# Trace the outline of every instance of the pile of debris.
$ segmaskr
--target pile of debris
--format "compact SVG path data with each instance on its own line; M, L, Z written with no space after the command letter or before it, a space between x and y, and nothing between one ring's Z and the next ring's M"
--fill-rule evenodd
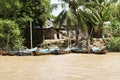
M102 54L107 52L106 47L106 45L109 39L104 39L106 38L102 39L104 38L93 38L90 40L83 38L81 38L78 43L76 47L81 49L79 50L73 50L74 52L78 52L78 53L82 52L89 53L102 53Z
M93 38L91 41L89 48L90 48L91 52L96 53L106 53L107 52L106 47L106 45L109 39L105 38Z

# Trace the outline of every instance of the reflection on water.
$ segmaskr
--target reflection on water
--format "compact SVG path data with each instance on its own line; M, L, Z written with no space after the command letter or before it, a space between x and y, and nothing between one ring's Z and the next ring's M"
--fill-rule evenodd
M7 57L0 56L0 80L115 80L120 80L120 76L119 78L120 72L120 53L114 53L116 54L110 53L109 53L105 55L83 54L73 54L61 55L53 56L55 55L37 56L22 56L24 57L16 56L5 56Z

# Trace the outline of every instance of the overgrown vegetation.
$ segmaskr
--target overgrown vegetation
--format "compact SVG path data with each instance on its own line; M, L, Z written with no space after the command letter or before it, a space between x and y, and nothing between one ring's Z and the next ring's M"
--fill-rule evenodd
M110 17L112 17L111 22L111 32L113 37L111 38L110 39L110 40L107 45L108 52L109 51L111 51L120 52L120 15L119 17L120 11L120 4L116 5L111 5L111 8L110 8L112 12L112 16Z
M112 36L116 37L120 37L120 22L117 20L113 20L111 23L111 28Z
M7 20L1 20L0 18L0 47L4 49L4 50L15 49L20 49L22 46L23 40L21 36L20 35L20 31L18 26L19 25L14 22L15 21Z
M119 17L120 11L120 5L119 3L116 7L116 5L112 5L111 7L112 13L111 26L112 35L115 37L120 37L120 15Z
M38 26L42 27L44 24L44 20L45 22L48 17L49 17L50 9L50 0L0 0L0 48L5 48L3 49L8 50L8 48L12 49L14 48L16 49L21 48L19 47L23 45L23 43L27 44L26 43L30 42L31 41L26 39L30 37L29 27L30 29L30 21L32 21L32 25L33 27ZM28 47L30 45L24 45Z
M118 52L120 51L120 37L113 37L108 41L107 46L108 51L110 51L115 52L113 51Z
M118 0L85 0L87 1L79 0L61 0L59 1L63 1L62 5L63 7L63 3L65 5L63 10L58 16L56 19L57 24L58 24L60 27L65 20L66 22L66 27L70 27L67 29L71 29L71 27L74 27L76 30L76 34L77 34L78 29L81 29L82 32L88 32L88 34L92 37L97 38L101 38L104 33L105 38L106 37L110 37L112 32L112 36L116 37L120 37L120 16L119 18L120 10L120 5L118 4ZM112 47L114 46L110 45L114 42L119 44L115 44L117 49L117 45L120 45L117 41L119 38L114 38L117 40L111 39L110 42L108 43L109 45L109 47L111 51L113 50ZM111 26L108 26L107 24L107 28L105 22L110 22ZM76 45L78 41L78 35L76 35L76 41ZM68 6L68 7L65 6L69 5ZM112 42L111 40L112 40L114 41ZM110 29L112 30L109 30Z
M119 41L120 33L120 15L119 17L120 11L120 4L116 4L118 0L75 0L60 0L63 1L61 5L64 7L63 11L60 13L56 19L57 24L61 27L66 20L66 26L68 30L75 28L76 32L76 45L78 41L78 29L81 29L83 33L84 32L86 33L87 32L94 37L101 37L103 27L103 23L106 21L110 21L111 23L111 28L113 39L112 37L108 44L108 48L111 52L113 50L116 48L111 45L115 45L117 49L120 44L118 41ZM19 49L21 45L22 47L23 45L23 41L26 45L25 46L29 47L31 46L26 44L30 44L30 32L29 27L31 20L32 22L32 26L34 27L38 27L38 25L41 29L43 25L46 20L50 16L50 0L0 0L0 48L4 48L5 50L12 49ZM33 39L39 41L40 37L42 39L42 36L38 35L37 36L36 33L33 33L33 35L35 34L37 39ZM94 27L94 26L98 27L98 28L95 32ZM96 36L92 35L95 34L96 34ZM41 35L43 34L42 32Z

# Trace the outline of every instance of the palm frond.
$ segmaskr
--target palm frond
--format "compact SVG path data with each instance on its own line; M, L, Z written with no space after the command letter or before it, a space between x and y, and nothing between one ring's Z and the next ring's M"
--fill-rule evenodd
M87 25L86 27L85 16L84 18L85 14L80 10L78 12L77 19L78 23L77 21L78 24L77 24L79 28L80 28L83 33L87 31Z
M55 24L57 27L58 25L60 29L63 24L66 18L67 11L64 9L63 9L60 14L59 14L55 20Z
M71 9L68 10L70 11L68 11L66 16L67 18L66 19L67 23L66 26L67 24L67 29L69 29L73 27L75 25L76 21L76 17L74 13L73 13Z
M102 12L102 16L105 21L106 18L107 20L109 16L107 16L111 14L111 12L109 8L107 8Z

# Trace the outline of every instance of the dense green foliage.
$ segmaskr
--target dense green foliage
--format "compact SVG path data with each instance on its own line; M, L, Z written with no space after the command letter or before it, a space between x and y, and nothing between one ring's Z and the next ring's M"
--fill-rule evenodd
M96 26L96 30L95 30L93 30L93 34L92 32L93 36L94 37L98 37L96 38L103 37L101 36L102 32L104 26L103 25L104 22L109 21L111 21L109 20L113 18L111 17L112 15L111 16L112 11L110 7L112 6L110 5L113 5L117 3L117 0L91 0L90 4L87 5L92 13L93 14L89 20L91 23L89 24L92 24L92 28L95 27L93 28L95 29Z
M0 18L5 19L14 19L18 17L19 12L21 8L21 4L20 4L19 0L0 0Z
M0 29L1 33L0 31L1 38L0 36L0 47L7 47L11 48L15 47L20 44L21 46L23 42L23 38L24 39L24 43L26 44L25 47L27 44L25 43L31 44L28 42L30 42L30 34L29 30L30 26L30 22L32 21L32 26L34 27L38 26L42 27L44 24L44 23L49 16L50 14L49 15L50 9L50 0L0 0L0 17L2 26L1 24ZM13 29L13 28L19 32L19 34L16 34ZM12 33L8 33L4 31L4 29L8 29L9 30L7 31ZM10 40L8 39L12 40L13 41L9 41ZM17 41L20 43L18 44ZM2 25L4 24L5 26ZM18 28L15 27L17 26ZM6 20L6 24L5 22ZM10 38L9 36L10 34ZM21 37L22 35L22 39ZM3 38L4 36L4 40ZM27 39L28 37L29 39ZM5 40L9 40L7 41ZM13 43L14 41L14 45ZM27 46L28 47L30 45Z
M111 29L113 38L111 38L107 45L107 49L110 51L120 51L119 47L120 49L120 15L119 17L120 11L120 4L117 5L113 5L111 6L112 14L111 25Z
M41 29L42 27L44 24L44 23L49 16L50 10L50 1L48 0L21 0L19 1L23 4L22 5L20 12L20 15L18 17L17 22L20 26L20 28L22 32L23 37L24 37L26 42L24 43L26 47L27 46L29 49L30 47L30 30L29 32L30 25L30 21L32 21L32 27L34 28L39 26ZM34 34L36 33L33 33L33 38L37 38L35 39L33 39L33 46L36 46L36 44L39 44L42 38L41 33L40 35L36 37L37 34L38 33Z
M23 41L20 35L20 31L18 26L14 21L8 20L1 20L0 18L0 47L4 49L4 50L15 49L19 49L22 45L22 41Z
M110 51L116 51L114 52L120 51L120 37L115 37L111 38L109 42L107 44L107 49Z
M10 48L16 48L22 45L23 41L24 40L25 40L25 44L30 47L28 44L30 44L30 34L29 30L30 26L30 22L32 22L32 26L34 27L38 26L42 28L43 25L46 20L50 15L50 0L0 0L0 47L3 47L7 49ZM56 23L60 26L62 26L65 21L66 23L67 30L75 29L77 34L79 29L81 29L84 33L88 32L89 34L93 31L92 35L93 34L94 34L98 35L93 37L101 37L103 22L107 21L111 21L111 29L113 36L118 37L120 36L120 15L119 17L120 11L120 4L116 5L116 2L119 0L60 0L64 2L61 3L62 7L64 7L63 11L60 13L56 19ZM38 44L39 44L39 39L43 39L42 38L42 36L40 37L37 33L37 39L33 39L36 40L38 40ZM98 30L95 33L94 26L96 26ZM78 41L78 35L76 35L76 45ZM33 37L36 38L36 33L33 33ZM56 7L56 5L53 5L53 7Z
M49 6L50 8L50 1L48 0L21 0L19 1L23 4L22 5L20 12L20 15L17 17L21 18L29 18L33 20L33 26L41 26L42 27L44 23L44 21L48 18L50 10ZM22 20L24 19L20 19Z
M120 37L120 22L118 20L114 20L111 22L111 26L112 36L116 37Z
M111 26L112 35L115 37L120 37L120 15L119 17L120 11L120 4L116 5L112 5L111 7L112 13Z

